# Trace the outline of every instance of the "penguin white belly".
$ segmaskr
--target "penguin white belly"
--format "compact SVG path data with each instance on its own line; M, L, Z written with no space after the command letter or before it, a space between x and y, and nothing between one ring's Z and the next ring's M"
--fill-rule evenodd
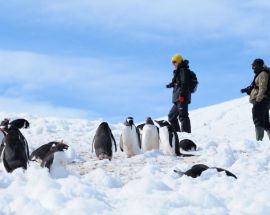
M160 149L163 154L168 155L175 155L175 149L174 151L175 143L174 145L175 137L172 138L172 146L170 145L169 138L169 132L167 127L163 127L159 129L160 133Z
M157 129L154 125L146 125L143 127L142 138L142 147L143 151L146 151L155 149L159 149L159 137Z
M139 154L140 154L139 141L136 131L136 128L134 127L132 127L132 129L129 127L124 127L122 130L122 135L123 149L127 156L133 156Z

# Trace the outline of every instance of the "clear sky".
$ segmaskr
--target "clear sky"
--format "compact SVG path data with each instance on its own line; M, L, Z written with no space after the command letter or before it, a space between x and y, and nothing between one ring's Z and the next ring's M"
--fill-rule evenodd
M110 122L121 122L128 116L133 116L136 121L142 121L148 116L157 117L166 116L171 106L171 90L164 87L171 81L173 68L170 61L172 54L179 53L190 62L191 69L196 72L200 83L197 92L193 95L191 109L210 105L242 96L239 91L251 82L253 76L250 66L253 59L258 57L263 58L270 66L270 0L264 0L143 0L37 0L0 0L0 111L9 112L26 112L39 115L96 119L101 118Z

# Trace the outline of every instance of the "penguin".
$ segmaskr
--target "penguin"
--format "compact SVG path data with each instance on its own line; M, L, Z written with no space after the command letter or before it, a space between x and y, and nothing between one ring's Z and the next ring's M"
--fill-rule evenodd
M183 154L180 152L179 139L177 134L169 122L165 120L159 120L161 121L156 120L155 121L160 127L159 131L160 139L160 149L163 153L167 155L180 156L186 157L195 156L191 154Z
M109 126L107 122L102 122L97 129L92 143L92 153L93 151L93 145L95 150L96 155L100 160L107 159L111 160L112 159L113 151L112 146L113 148L113 142L115 147L115 153L117 150L117 148L115 139Z
M29 158L29 150L27 141L20 131L19 129L26 128L28 128L30 124L27 120L23 119L18 119L10 122L10 119L4 119L1 123L1 129L5 134L1 144L2 156L3 163L6 170L9 173L18 168L22 168L25 170L27 169Z
M192 150L196 151L197 147L197 146L192 140L186 139L184 139L180 141L179 144L180 148L186 151L188 151Z
M128 117L125 121L122 128L120 139L120 149L125 152L128 158L129 158L136 155L141 153L141 145L140 134L139 129L135 126L134 121L135 120L131 117Z
M30 156L30 160L32 161L36 161L40 163L42 163L42 162L45 158L51 149L53 147L61 144L61 147L66 150L67 150L69 146L65 144L64 143L62 139L60 142L55 141L51 142L48 143L41 146L32 152Z
M58 167L64 167L66 164L66 160L64 152L64 150L67 150L69 146L65 144L62 142L59 143L55 145L53 143L51 147L45 156L42 160L41 165L41 167L45 167L49 169L49 172ZM45 152L40 150L39 152ZM44 149L45 149L45 147L41 148ZM42 155L43 157L43 153L41 153Z
M207 165L201 164L197 164L193 166L192 165L191 169L188 170L184 172L182 172L178 170L174 170L174 172L178 173L180 177L184 175L191 176L189 177L195 178L200 176L202 172L208 169L215 169L219 172L225 171L226 175L229 176L234 177L236 179L238 178L232 173L227 170L223 169L224 168L214 167L208 167Z
M153 120L149 117L148 116L142 130L142 149L145 153L145 151L154 150L158 150L159 148L159 130L157 126L155 126Z

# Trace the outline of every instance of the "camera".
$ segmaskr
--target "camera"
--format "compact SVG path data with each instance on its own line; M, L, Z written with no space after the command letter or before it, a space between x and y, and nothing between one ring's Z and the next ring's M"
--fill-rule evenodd
M253 88L252 86L248 86L248 87L241 89L241 93L247 93L249 96Z

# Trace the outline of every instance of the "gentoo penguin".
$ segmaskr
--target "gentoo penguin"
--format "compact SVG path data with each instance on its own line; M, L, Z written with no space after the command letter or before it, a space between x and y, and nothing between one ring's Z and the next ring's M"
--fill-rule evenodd
M58 148L62 148L67 150L69 146L65 144L64 144L63 140L59 142L56 141L50 142L41 146L32 152L30 156L30 160L32 161L36 161L40 163L42 163L42 162L48 154L52 147L56 146L61 144L62 145Z
M107 122L102 122L97 129L92 144L92 153L93 151L93 144L94 146L96 155L100 160L107 159L111 160L113 152L112 147L113 149L113 141L114 143L115 149L115 153L117 150L116 143L115 139Z
M141 149L141 143L139 129L135 126L133 117L128 117L125 121L123 125L121 134L120 139L120 149L126 153L127 157L131 157L135 155L140 154L141 152L140 147Z
M9 119L6 119L1 122L1 129L5 134L4 138L3 138L1 146L3 163L5 168L7 172L11 172L17 168L20 168L27 169L28 162L29 158L29 153L28 144L25 138L22 134L19 129L24 128L28 128L30 124L27 120L23 119L18 119L11 122L10 121Z
M161 121L155 120L156 122L160 127L159 131L160 139L160 149L164 154L169 155L183 156L186 157L194 156L195 155L187 154L183 154L180 152L179 139L177 134L169 122L165 120L159 120Z
M63 168L66 164L66 160L64 154L64 150L67 150L69 146L65 144L62 142L59 143L55 145L53 143L52 146L44 158L41 163L41 167L46 167L48 168L50 172L55 168L60 167L62 166Z
M182 172L178 170L174 170L174 172L178 173L181 176L185 175L195 178L201 175L202 172L208 169L216 169L218 172L225 171L226 175L229 176L234 177L236 179L238 178L232 173L227 170L223 169L224 168L213 167L209 167L206 165L202 164L198 164L193 166L191 166L193 167L185 172Z
M142 149L145 153L145 151L154 150L152 149L158 150L159 148L159 130L157 126L155 126L153 120L149 117L148 116L142 130Z
M180 148L186 151L188 151L192 150L196 151L197 147L196 145L192 140L188 139L184 139L180 141L179 144Z

